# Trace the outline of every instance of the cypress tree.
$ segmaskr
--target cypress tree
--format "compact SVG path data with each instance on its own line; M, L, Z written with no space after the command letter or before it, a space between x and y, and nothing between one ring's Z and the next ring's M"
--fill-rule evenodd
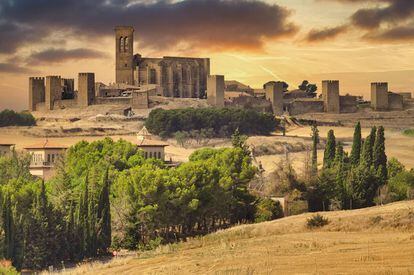
M318 145L320 141L319 136L319 131L316 124L312 126L312 172L313 176L317 175L318 168L317 161L318 156L317 155Z
M97 215L98 228L97 233L98 251L101 253L106 253L111 244L111 216L110 211L109 190L110 186L109 185L109 177L108 179L109 168L107 168L103 180L103 186L100 195L98 204Z
M89 219L89 182L88 178L89 176L87 173L85 180L83 193L80 195L80 199L78 211L78 229L79 233L81 250L80 251L80 258L82 258L89 255L89 247L90 243L89 238L90 234Z
M350 157L351 163L353 166L357 166L359 164L360 160L362 143L361 136L361 126L360 122L358 122L355 127L355 131L354 132L352 148Z
M369 135L365 140L362 151L360 162L360 164L366 168L370 168L372 164L372 162L373 148L376 135L376 127L373 127Z
M372 161L373 159L373 165L378 177L379 177L380 181L381 184L385 184L385 183L387 179L387 157L385 151L385 142L384 129L381 125L378 129L375 140L373 150Z
M14 224L12 210L11 200L9 196L6 196L3 203L3 211L2 216L3 220L4 240L4 246L3 257L7 259L13 260L14 252Z
M336 141L335 137L334 132L333 130L329 130L327 137L327 141L324 154L324 162L323 164L324 168L331 168L335 158L336 145Z

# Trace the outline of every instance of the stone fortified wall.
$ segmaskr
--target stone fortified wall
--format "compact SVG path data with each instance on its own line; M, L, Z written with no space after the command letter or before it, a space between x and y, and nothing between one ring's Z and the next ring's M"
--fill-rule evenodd
M45 78L43 77L30 77L29 80L29 111L36 111L36 108L37 104L45 101Z
M371 105L374 110L379 111L388 110L389 106L388 99L388 83L371 83Z
M45 97L45 106L46 110L53 110L54 102L56 100L61 100L62 87L61 86L61 77L59 76L46 76Z
M393 110L403 110L404 108L404 98L402 95L394 93L388 93L388 109Z
M273 113L276 115L282 115L283 113L283 93L284 89L283 86L283 82L278 81L278 82L271 81L271 82L266 83L264 86L266 95L266 99L270 101L272 103Z
M95 77L94 73L79 73L78 78L78 106L83 107L85 107L93 104L95 99Z
M344 96L340 96L340 112L343 113L354 113L358 111L357 102L357 96L346 95Z
M224 107L224 93L225 83L224 76L222 75L211 75L213 76L208 76L207 85L207 100L208 104L209 104L216 107Z
M322 82L322 96L324 103L324 108L325 112L330 113L340 113L340 107L339 86L339 81L335 80L326 80Z

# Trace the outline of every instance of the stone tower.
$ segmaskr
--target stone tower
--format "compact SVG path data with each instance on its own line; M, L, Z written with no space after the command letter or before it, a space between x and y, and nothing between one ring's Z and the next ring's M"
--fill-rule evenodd
M339 81L335 80L327 80L322 82L322 95L324 103L324 111L330 113L340 113L340 106L339 85Z
M207 102L211 105L215 106L216 107L224 107L224 95L225 83L224 76L222 75L211 75L213 76L208 76L207 83Z
M36 105L41 102L45 102L45 81L44 77L30 77L29 80L29 111L36 111Z
M283 82L277 81L279 82L271 81L264 85L266 95L266 99L270 101L272 104L273 113L279 116L283 114L283 93L284 91Z
M54 106L54 102L57 100L61 100L62 95L61 78L60 76L46 76L45 98L45 109L48 110L53 110Z
M94 73L79 73L78 78L78 96L77 103L78 101L78 106L83 107L89 106L90 105L94 103L95 95L95 77Z
M374 110L387 110L389 106L388 97L388 83L371 83L371 105Z
M134 31L133 27L129 26L119 26L115 28L116 50L116 83L123 83L127 84L132 85L134 84L133 51L133 42L134 38L133 35Z

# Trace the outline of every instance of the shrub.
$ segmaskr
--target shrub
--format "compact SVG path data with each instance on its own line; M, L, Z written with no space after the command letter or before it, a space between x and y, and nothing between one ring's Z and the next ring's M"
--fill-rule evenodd
M270 221L276 219L281 218L284 216L283 209L279 201L274 201L270 199L266 198L265 199L261 199L258 204L256 209L255 222L259 222Z
M307 219L307 227L310 228L315 228L322 227L328 224L329 222L328 218L326 218L319 214L317 214L313 216L312 217Z
M403 134L407 136L414 137L414 129L407 129L403 131Z
M28 112L24 112L18 113L12 110L7 109L0 112L0 127L13 126L32 126L36 124L35 118L29 113Z

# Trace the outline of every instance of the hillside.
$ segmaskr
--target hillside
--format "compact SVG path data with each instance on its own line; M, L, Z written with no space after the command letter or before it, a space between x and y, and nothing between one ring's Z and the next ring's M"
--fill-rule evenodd
M414 200L366 209L322 213L331 222L321 229L313 230L306 228L306 220L313 214L305 214L259 224L239 226L180 244L161 247L154 251L123 258L115 259L107 263L86 264L72 270L68 270L67 274L293 274L414 274Z

